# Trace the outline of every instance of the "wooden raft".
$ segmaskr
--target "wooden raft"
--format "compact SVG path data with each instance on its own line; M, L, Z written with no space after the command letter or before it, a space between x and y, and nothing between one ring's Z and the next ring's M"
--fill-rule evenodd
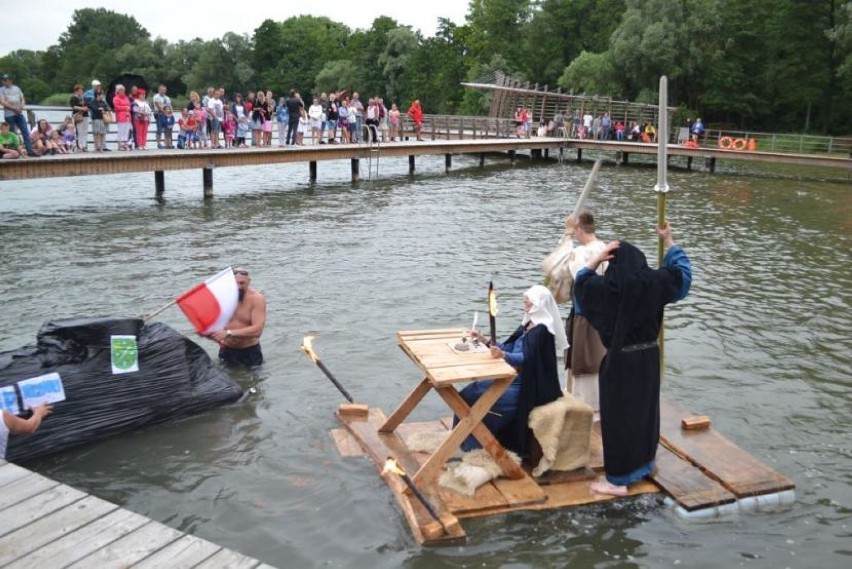
M793 482L763 464L711 428L698 431L682 429L682 419L691 415L663 398L661 402L661 442L657 454L657 467L651 481L644 481L631 487L631 496L663 490L688 512L730 503L742 497L778 492L793 488ZM471 498L441 487L436 482L420 488L437 509L446 525L454 530L446 534L412 495L407 494L401 481L387 478L390 487L400 505L418 543L431 543L463 538L465 534L458 520L494 515L520 510L539 510L578 506L620 498L595 494L589 490L590 480L603 470L603 452L599 422L592 428L589 468L569 473L549 472L537 480L529 476L519 480L500 478L481 486ZM426 422L401 423L394 433L379 433L378 429L384 421L384 413L371 407L368 421L339 417L344 426L330 432L342 457L369 456L380 470L388 456L393 456L411 473L428 460L429 454L409 451L403 442L414 433L433 432L448 433L452 423L451 418Z

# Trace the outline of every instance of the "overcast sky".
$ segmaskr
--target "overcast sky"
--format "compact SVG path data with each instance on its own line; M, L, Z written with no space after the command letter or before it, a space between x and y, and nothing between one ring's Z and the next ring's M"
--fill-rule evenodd
M251 35L264 19L282 21L292 16L303 14L328 17L353 29L369 29L377 16L390 16L402 25L409 25L428 36L434 35L439 17L448 18L457 24L463 24L467 12L468 0L319 0L312 1L274 0L256 2L235 0L168 1L164 0L144 0L137 2L122 0L101 0L97 2L80 2L72 0L27 0L15 3L14 14L8 12L0 39L0 57L18 49L43 50L56 43L59 37L69 26L74 10L82 8L103 8L132 16L155 38L159 36L173 42L199 37L206 40L220 37L229 31Z

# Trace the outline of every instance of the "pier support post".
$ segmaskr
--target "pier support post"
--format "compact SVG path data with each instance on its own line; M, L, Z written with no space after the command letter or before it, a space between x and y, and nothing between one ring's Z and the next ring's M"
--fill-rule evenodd
M627 152L622 152L622 159L621 161L622 165L627 165L629 161L629 153Z
M354 157L351 161L351 167L352 183L360 181L360 176L359 159Z
M579 148L577 150L577 156L576 161L579 162L577 163L582 162L582 150L583 149Z
M155 187L155 193L156 197L160 198L164 194L165 188L164 172L162 170L154 171Z
M690 156L688 157L687 158L687 170L690 171L692 170L693 158L694 157Z
M317 177L317 162L315 161L310 161L309 164L309 178L311 182L316 181Z
M484 153L480 153L479 158L479 165L480 167L484 167L485 163L485 155Z
M212 199L213 195L213 172L212 168L208 167L209 168L203 168L203 193L204 199Z
M715 172L716 158L714 157L709 157L705 159L705 166L709 171L712 174L716 173Z
M445 154L445 170L447 173L451 169L452 163L452 154Z
M543 152L544 152L544 159L545 161L549 160L549 149L547 148L545 148Z
M510 160L510 164L513 165L515 164L515 152L514 150L510 150L509 149L508 154Z
M415 172L415 157L414 155L410 155L408 156L409 168L409 174L414 174Z

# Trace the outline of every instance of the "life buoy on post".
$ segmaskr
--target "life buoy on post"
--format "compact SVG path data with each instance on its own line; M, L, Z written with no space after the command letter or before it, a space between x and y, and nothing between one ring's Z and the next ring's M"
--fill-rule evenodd
M755 151L756 149L757 144L755 139L751 137L748 141L748 143L747 147L749 151Z
M735 139L730 147L734 150L741 151L745 149L746 145L746 143L745 139Z
M721 149L730 149L734 140L730 137L726 136L720 138L718 144Z

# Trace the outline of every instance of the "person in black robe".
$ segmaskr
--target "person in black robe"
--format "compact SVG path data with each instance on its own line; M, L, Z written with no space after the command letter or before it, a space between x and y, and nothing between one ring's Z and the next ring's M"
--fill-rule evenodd
M519 370L513 382L482 421L504 447L516 453L521 457L526 457L529 437L528 416L535 407L551 402L562 395L560 384L556 354L567 348L567 341L558 308L552 294L545 286L537 285L530 288L524 295L524 317L521 324L508 339L493 346L476 330L471 331L472 337L489 345L493 357L502 359ZM459 393L469 405L473 405L490 385L492 381L478 381L467 386ZM470 436L462 445L462 450L468 451L480 447L474 437ZM454 426L459 421L456 416Z
M659 439L660 353L657 341L662 323L664 306L686 297L691 283L691 265L684 251L673 243L670 226L656 229L667 249L662 268L655 270L648 267L644 253L626 241L612 241L604 251L578 272L575 282L575 291L587 318L598 332L607 351L601 365L599 379L601 428L603 441L605 479L592 484L592 492L621 496L628 494L628 486L650 475L654 469L654 461ZM608 270L601 277L593 272L605 260L610 260Z

